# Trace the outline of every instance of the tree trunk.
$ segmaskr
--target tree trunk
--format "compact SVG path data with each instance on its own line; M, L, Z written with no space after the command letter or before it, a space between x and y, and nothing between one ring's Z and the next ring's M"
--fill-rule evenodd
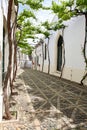
M18 44L14 43L14 55L13 68L13 76L12 81L10 78L11 81L10 82L11 94L12 96L13 92L13 86L14 88L13 83L15 81L17 70L17 45Z
M14 82L16 77L17 71L17 44L15 42L14 48L14 52L15 50L14 55L14 71L13 76L13 80Z
M63 41L63 65L62 66L60 78L62 78L64 68L65 64L65 51L64 38L64 27L62 31Z
M11 93L12 96L13 92L13 82L15 81L17 70L17 44L15 32L17 26L17 22L18 8L19 8L17 4L17 12L15 12L15 19L13 25L13 29L12 27L13 31L13 40L14 46L14 50L13 63L13 76L12 81L10 77L10 83Z
M8 13L7 20L8 34L9 50L9 54L8 65L7 72L5 77L3 91L4 95L3 99L5 106L5 118L7 119L11 119L11 116L9 110L9 99L7 93L8 80L10 79L12 66L12 45L11 32L12 32L11 27L11 22L10 24L11 18L12 8L13 0L9 0L8 5Z
M86 66L86 70L87 68L87 59L86 52L87 40L87 12L85 15L85 38L83 50L83 54ZM85 80L87 76L87 71L86 73L83 77L81 81L81 85L83 85L83 81Z
M14 35L14 39L15 37L14 42L14 71L13 76L13 80L14 82L16 77L17 71L17 44L16 35ZM19 6L17 4L17 10L15 22L15 30L17 26L17 18ZM14 33L15 33L15 32L14 31Z
M49 37L48 39L48 75L50 72L50 60L49 49Z
M43 73L44 63L44 52L43 45L43 41L42 43L42 57L43 55L42 60L42 71Z
M12 44L10 40L9 51L9 61L7 71L4 82L4 86L3 91L4 95L3 99L5 106L5 115L6 117L4 118L9 119L11 118L11 116L9 110L9 99L7 93L8 80L10 79L12 66Z

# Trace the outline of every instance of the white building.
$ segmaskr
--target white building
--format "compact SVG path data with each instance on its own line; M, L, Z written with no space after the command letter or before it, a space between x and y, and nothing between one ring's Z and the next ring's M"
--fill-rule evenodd
M35 47L34 51L32 53L32 68L38 70L42 71L43 61L43 53L42 52L44 51L43 48L44 50L44 45L42 43L38 43ZM42 51L42 50L43 50L43 51Z
M18 52L17 57L18 67L21 68L28 67L32 66L28 63L30 63L28 55L25 54L21 52L21 48L18 48L17 54Z
M85 68L85 64L83 54L82 49L84 45L85 33L85 17L83 16L77 16L79 17L75 17L70 20L66 22L67 27L64 30L64 32L62 29L57 31L56 32L52 31L51 32L49 43L49 47L50 61L50 74L57 75L57 76L61 76L61 71L62 73L62 78L63 78L80 83L80 82L84 75L87 71ZM44 67L43 71L47 73L48 71L48 63L49 65L48 58L48 39L45 39L44 42ZM42 44L41 44L37 46L36 47L33 53L33 58L35 59L35 58L39 59L38 61L41 67L42 65L43 61L42 50ZM36 64L36 60L34 60L33 61L35 66ZM53 20L54 21L56 21L57 20L55 16ZM87 84L87 80L86 78L84 82ZM38 67L34 67L37 69L38 71ZM65 61L65 66L64 64ZM42 70L41 68L39 69ZM64 65L64 69L63 67ZM87 50L87 47L86 48Z

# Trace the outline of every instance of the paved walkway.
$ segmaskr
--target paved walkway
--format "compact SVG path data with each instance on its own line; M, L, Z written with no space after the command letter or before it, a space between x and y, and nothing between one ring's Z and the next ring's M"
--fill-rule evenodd
M84 88L81 86L75 83L70 82L66 80L61 80L60 78L37 71L29 69L24 69L26 70L20 71L22 72L16 80L15 87L16 85L15 91L19 94L12 97L13 99L10 104L14 104L11 106L11 110L17 111L18 115L17 116L17 120L9 121L3 121L3 123L1 123L0 129L3 130L71 130L71 129L75 130L74 128L77 126L82 126L78 129L81 130L87 130L86 124L87 122L87 89L85 86Z

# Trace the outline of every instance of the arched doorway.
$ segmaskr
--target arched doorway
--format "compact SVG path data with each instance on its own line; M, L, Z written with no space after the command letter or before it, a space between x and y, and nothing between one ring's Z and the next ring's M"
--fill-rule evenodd
M57 71L61 71L62 63L62 48L63 38L60 34L59 40L58 38L57 51Z

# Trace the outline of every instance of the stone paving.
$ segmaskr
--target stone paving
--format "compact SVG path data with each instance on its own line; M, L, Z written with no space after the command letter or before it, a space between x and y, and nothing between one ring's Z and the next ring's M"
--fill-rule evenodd
M7 121L8 120L3 120L0 124L0 130L39 130L38 127L39 124L37 119L34 115L34 114L28 112L32 110L33 111L34 111L31 101L31 100L27 92L26 87L23 81L24 80L22 80L17 77L15 84L14 82L15 87L14 91L16 94L17 95L13 95L10 100L10 110L13 111L17 111L17 118L12 116L12 119ZM23 72L21 69L19 72L19 74Z
M48 74L33 70L29 69L25 69L25 70L18 71L21 72L17 78L15 84L14 82L15 87L14 91L18 93L10 98L12 99L10 102L11 110L16 111L17 111L17 119L13 119L9 121L3 121L0 125L0 130L87 130L87 86L81 86L75 83L65 80L59 78L55 76L49 75Z

